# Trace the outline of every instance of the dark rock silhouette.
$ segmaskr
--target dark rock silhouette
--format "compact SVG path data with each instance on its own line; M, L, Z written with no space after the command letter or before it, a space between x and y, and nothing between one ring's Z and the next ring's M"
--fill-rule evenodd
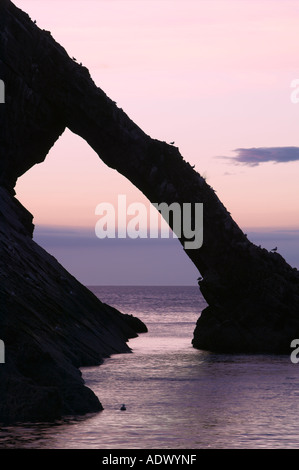
M100 404L79 378L78 366L99 363L103 356L126 349L125 340L133 334L132 319L127 319L100 302L73 278L49 255L32 241L32 217L14 198L14 188L17 178L37 163L41 163L66 127L86 140L104 162L125 176L153 202L204 203L204 243L199 250L184 250L199 270L199 287L209 306L201 314L194 333L193 347L215 351L289 353L291 340L299 336L299 274L277 253L271 253L252 244L234 221L213 190L199 174L184 160L176 147L149 137L93 82L87 69L69 57L67 53L52 37L50 32L42 30L23 12L7 0L2 0L0 6L0 77L5 83L5 104L0 105L0 129L1 243L1 337L6 343L7 364L0 366L1 382L0 417L18 416L15 397L23 391L28 410L20 398L19 418L24 419L64 413L100 409ZM34 366L23 365L25 356ZM6 392L7 408L2 398ZM76 387L69 386L74 380ZM186 241L182 235L181 244Z
M138 319L130 315L124 315L114 308L102 302L72 276L50 255L32 240L33 227L31 214L14 198L4 189L0 187L0 217L1 221L0 234L0 335L5 344L5 363L0 365L0 421L6 422L51 420L67 415L100 411L102 406L98 398L84 384L79 367L101 364L104 358L114 353L129 352L128 339L137 336L137 332L147 332L145 325Z
M32 216L14 196L15 177L37 162L36 157L39 153L42 161L50 147L64 129L59 108L54 110L43 94L46 90L39 80L41 70L51 68L51 59L41 52L48 40L52 41L48 32L42 31L11 3L5 1L0 3L0 76L5 84L5 104L0 105L0 331L0 337L5 345L5 363L0 365L0 422L10 423L14 422L54 420L64 415L81 414L103 410L102 404L90 389L85 386L79 367L101 364L104 358L116 353L131 352L126 342L138 333L147 331L146 326L138 319L130 315L124 315L112 307L103 303L64 269L56 260L32 240L33 230ZM30 48L42 40L35 52ZM39 83L37 95L33 90L35 83ZM27 83L27 73L33 79ZM49 129L55 127L54 135Z

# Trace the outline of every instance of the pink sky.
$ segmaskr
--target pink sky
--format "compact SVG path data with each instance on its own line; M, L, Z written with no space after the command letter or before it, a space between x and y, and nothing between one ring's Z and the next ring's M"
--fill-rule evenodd
M232 155L235 148L285 146L298 145L299 106L290 102L290 81L299 77L298 54L299 47L298 22L299 7L297 1L163 0L102 0L96 1L70 0L17 0L16 5L28 12L41 28L49 29L56 40L62 44L70 55L74 56L88 67L95 82L144 130L153 137L167 141L175 141L185 159L204 175L241 226L298 226L299 218L298 190L299 162L279 164L265 163L257 167L237 166L215 156ZM107 169L79 137L66 133L49 155L45 163L34 168L20 180L17 187L18 195L31 209L39 223L75 225L94 224L94 209L99 202L113 200L117 192L127 194L133 200L140 200L140 194L122 177ZM60 200L58 212L53 195L53 185Z
M259 147L286 147L298 145L299 105L291 102L291 81L299 77L298 53L299 49L298 21L299 5L298 0L98 0L16 0L14 4L27 12L40 28L50 30L54 38L64 46L70 56L74 56L88 68L94 81L147 133L155 138L169 142L174 140L185 160L189 161L204 176L241 227L270 227L299 228L299 208L298 195L299 161L284 163L267 162L257 166L237 165L218 156L234 156L233 149ZM17 196L34 215L36 225L48 225L94 227L97 220L95 209L100 202L115 202L118 194L126 194L129 201L145 201L143 195L120 175L106 167L83 140L67 131L52 150L44 163L37 165L18 181Z

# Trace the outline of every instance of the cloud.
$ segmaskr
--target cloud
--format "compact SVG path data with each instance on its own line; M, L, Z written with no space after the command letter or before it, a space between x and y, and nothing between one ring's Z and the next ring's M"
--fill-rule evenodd
M299 147L259 147L257 148L239 148L234 150L237 156L233 157L217 157L230 160L234 164L239 164L251 166L257 166L262 163L268 162L283 163L295 161L299 161Z
M197 285L198 271L191 261L186 255L180 243L176 238L154 239L132 239L128 238L122 239L97 239L93 228L71 227L37 226L34 235L34 240L54 257L74 276L82 283L89 286L98 285L186 285Z
M47 250L59 248L77 248L78 250L82 248L93 248L98 249L103 247L107 249L118 247L126 249L137 247L156 247L159 245L166 247L181 246L175 235L170 230L164 233L165 238L162 238L161 233L159 231L157 238L151 238L149 232L147 238L139 238L133 239L128 236L124 238L118 238L116 229L116 234L115 238L107 238L99 239L96 235L93 227L83 228L85 227L72 227L50 226L36 226L34 232L34 241Z

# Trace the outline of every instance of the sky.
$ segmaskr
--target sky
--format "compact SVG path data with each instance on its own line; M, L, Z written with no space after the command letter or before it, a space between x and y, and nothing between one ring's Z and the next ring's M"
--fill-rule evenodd
M15 5L27 12L40 28L51 31L52 35L66 50L69 55L87 67L95 83L151 137L168 142L174 141L183 157L205 178L250 240L268 249L278 246L278 250L290 264L299 268L299 201L298 197L299 155L298 131L299 127L299 38L298 31L299 1L289 0L15 0ZM42 164L36 165L18 180L16 188L17 197L33 215L36 227L34 239L49 251L85 285L195 285L199 273L187 257L176 239L99 239L94 233L99 216L94 213L97 205L106 201L117 208L118 196L125 195L129 204L139 202L150 208L149 203L139 190L115 171L105 166L96 153L79 137L66 130Z

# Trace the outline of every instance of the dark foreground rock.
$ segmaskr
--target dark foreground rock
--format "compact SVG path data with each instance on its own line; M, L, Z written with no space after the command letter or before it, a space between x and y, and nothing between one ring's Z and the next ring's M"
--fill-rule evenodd
M116 353L130 352L127 342L129 338L136 337L138 332L146 331L145 325L138 319L129 315L124 315L114 308L101 302L64 269L56 260L32 240L33 227L31 214L5 189L0 188L0 336L5 344L5 363L0 365L0 421L5 422L54 420L64 415L81 414L103 410L99 400L90 389L85 386L79 367L101 364L104 358Z
M204 211L203 221L204 241L200 249L185 249L186 253L198 269L201 276L199 287L208 305L199 318L193 340L193 347L215 351L289 353L291 340L299 336L299 273L277 253L271 253L252 244L234 221L211 187L182 157L177 147L150 138L93 82L87 69L70 58L65 50L52 37L50 32L42 30L24 13L7 0L0 0L0 77L5 83L5 104L0 104L0 144L1 228L1 338L5 340L7 363L1 367L1 416L22 419L72 412L101 409L99 402L84 386L78 368L83 365L99 363L105 355L126 350L125 340L134 333L136 322L124 317L100 302L74 279L49 255L32 241L31 217L13 198L16 179L36 163L42 162L66 127L86 140L105 163L125 176L154 203L203 203ZM182 234L179 238L183 245L187 241Z

